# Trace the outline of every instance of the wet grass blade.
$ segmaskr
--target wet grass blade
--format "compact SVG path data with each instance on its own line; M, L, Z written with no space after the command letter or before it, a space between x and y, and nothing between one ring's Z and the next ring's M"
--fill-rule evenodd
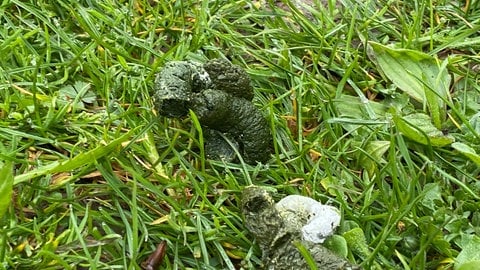
M69 172L87 165L92 165L99 159L110 154L114 153L114 150L123 143L127 141L137 129L133 129L128 132L114 140L113 140L105 145L100 145L93 149L84 153L81 153L74 157L68 160L64 161L55 161L49 164L20 175L14 177L14 185L27 181L31 180L33 178L49 174L53 174L61 172Z
M2 164L0 163L1 168L0 169L0 221L1 221L10 204L12 198L13 186L14 182L12 162L9 161Z

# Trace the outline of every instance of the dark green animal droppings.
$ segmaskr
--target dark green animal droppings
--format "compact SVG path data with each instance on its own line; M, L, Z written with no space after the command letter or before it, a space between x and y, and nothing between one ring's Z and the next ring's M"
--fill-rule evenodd
M203 65L186 61L176 61L168 63L158 75L155 85L155 106L159 114L170 117L178 117L187 116L189 108L196 114L200 122L205 129L206 149L208 157L216 157L231 162L235 157L233 149L222 137L223 136L230 139L247 163L263 162L268 159L271 137L268 124L261 112L252 104L253 92L249 77L245 71L239 67L233 65L225 60L212 60Z
M208 89L198 94L196 94L192 101L192 109L197 115L201 124L205 126L227 134L234 139L239 145L239 150L244 154L243 158L250 163L257 161L264 161L269 157L268 149L271 140L269 127L265 119L259 110L249 101L243 98L236 97L222 91L216 90Z
M155 90L154 98L155 102L155 106L159 114L170 117L179 117L187 115L192 88L193 71L191 65L187 62L177 61L167 63L165 67L160 72L156 79L154 88Z
M234 160L236 156L234 149L241 149L238 143L234 138L230 138L228 134L212 129L204 128L204 132L206 155L209 159L222 160ZM228 141L224 139L227 137ZM232 144L234 148L230 144Z
M208 62L204 65L204 68L209 75L213 85L213 88L219 90L226 92L235 96L244 98L248 100L252 100L253 96L253 89L251 85L249 76L244 70L237 66L232 65L232 64L225 60L219 59L215 59Z

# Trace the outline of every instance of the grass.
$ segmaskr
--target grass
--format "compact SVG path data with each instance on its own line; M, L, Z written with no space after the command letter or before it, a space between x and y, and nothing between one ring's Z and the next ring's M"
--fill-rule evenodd
M359 228L364 232L367 250L349 246L348 258L368 269L455 269L470 261L478 261L478 235L480 227L479 168L479 98L478 75L480 40L477 36L480 14L477 1L322 1L315 1L304 10L286 0L281 8L269 1L104 1L29 1L7 0L0 5L0 139L0 158L5 185L0 185L3 205L11 201L0 223L0 269L102 269L138 269L163 239L168 243L161 269L256 269L260 266L261 252L243 225L239 207L239 198L242 187L251 183L276 189L276 199L292 194L301 194L338 206L344 219L337 235ZM203 60L224 56L247 70L255 87L255 104L264 112L270 124L274 140L271 159L264 165L227 164L204 159L198 127L191 118L173 120L157 117L153 111L152 88L155 75L168 60ZM421 126L401 129L400 123L415 113L431 114L428 106L420 104L396 86L372 59L369 41L425 53L444 61L451 80L440 130L454 138L456 143L439 146L419 143L404 131L416 130L430 139ZM13 194L8 196L8 182L13 184Z

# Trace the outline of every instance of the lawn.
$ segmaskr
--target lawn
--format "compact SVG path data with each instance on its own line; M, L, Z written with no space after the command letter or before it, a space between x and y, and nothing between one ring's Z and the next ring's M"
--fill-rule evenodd
M478 83L480 64L480 1L360 0L297 1L174 1L156 0L106 1L37 1L3 0L0 9L0 269L140 269L158 264L158 269L260 269L263 252L244 225L240 207L241 189L251 184L268 187L276 201L290 194L304 195L339 208L343 221L327 245L332 249L341 250L348 260L367 269L480 269L480 90ZM155 76L171 60L205 61L216 58L227 59L247 71L254 87L254 104L267 119L273 141L268 162L252 164L207 159L203 150L203 131L194 117L170 118L157 115L153 100ZM146 261L160 244L166 253L156 261Z

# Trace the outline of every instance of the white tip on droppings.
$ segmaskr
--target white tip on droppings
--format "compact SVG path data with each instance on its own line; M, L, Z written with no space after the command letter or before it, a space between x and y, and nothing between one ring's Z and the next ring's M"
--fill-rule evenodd
M306 223L302 226L301 231L303 239L315 243L323 243L328 236L332 235L334 231L339 224L341 218L338 209L332 206L324 205L313 199L308 197L297 195L290 195L279 201L275 206L279 212L286 211L294 213L300 217L306 217Z

